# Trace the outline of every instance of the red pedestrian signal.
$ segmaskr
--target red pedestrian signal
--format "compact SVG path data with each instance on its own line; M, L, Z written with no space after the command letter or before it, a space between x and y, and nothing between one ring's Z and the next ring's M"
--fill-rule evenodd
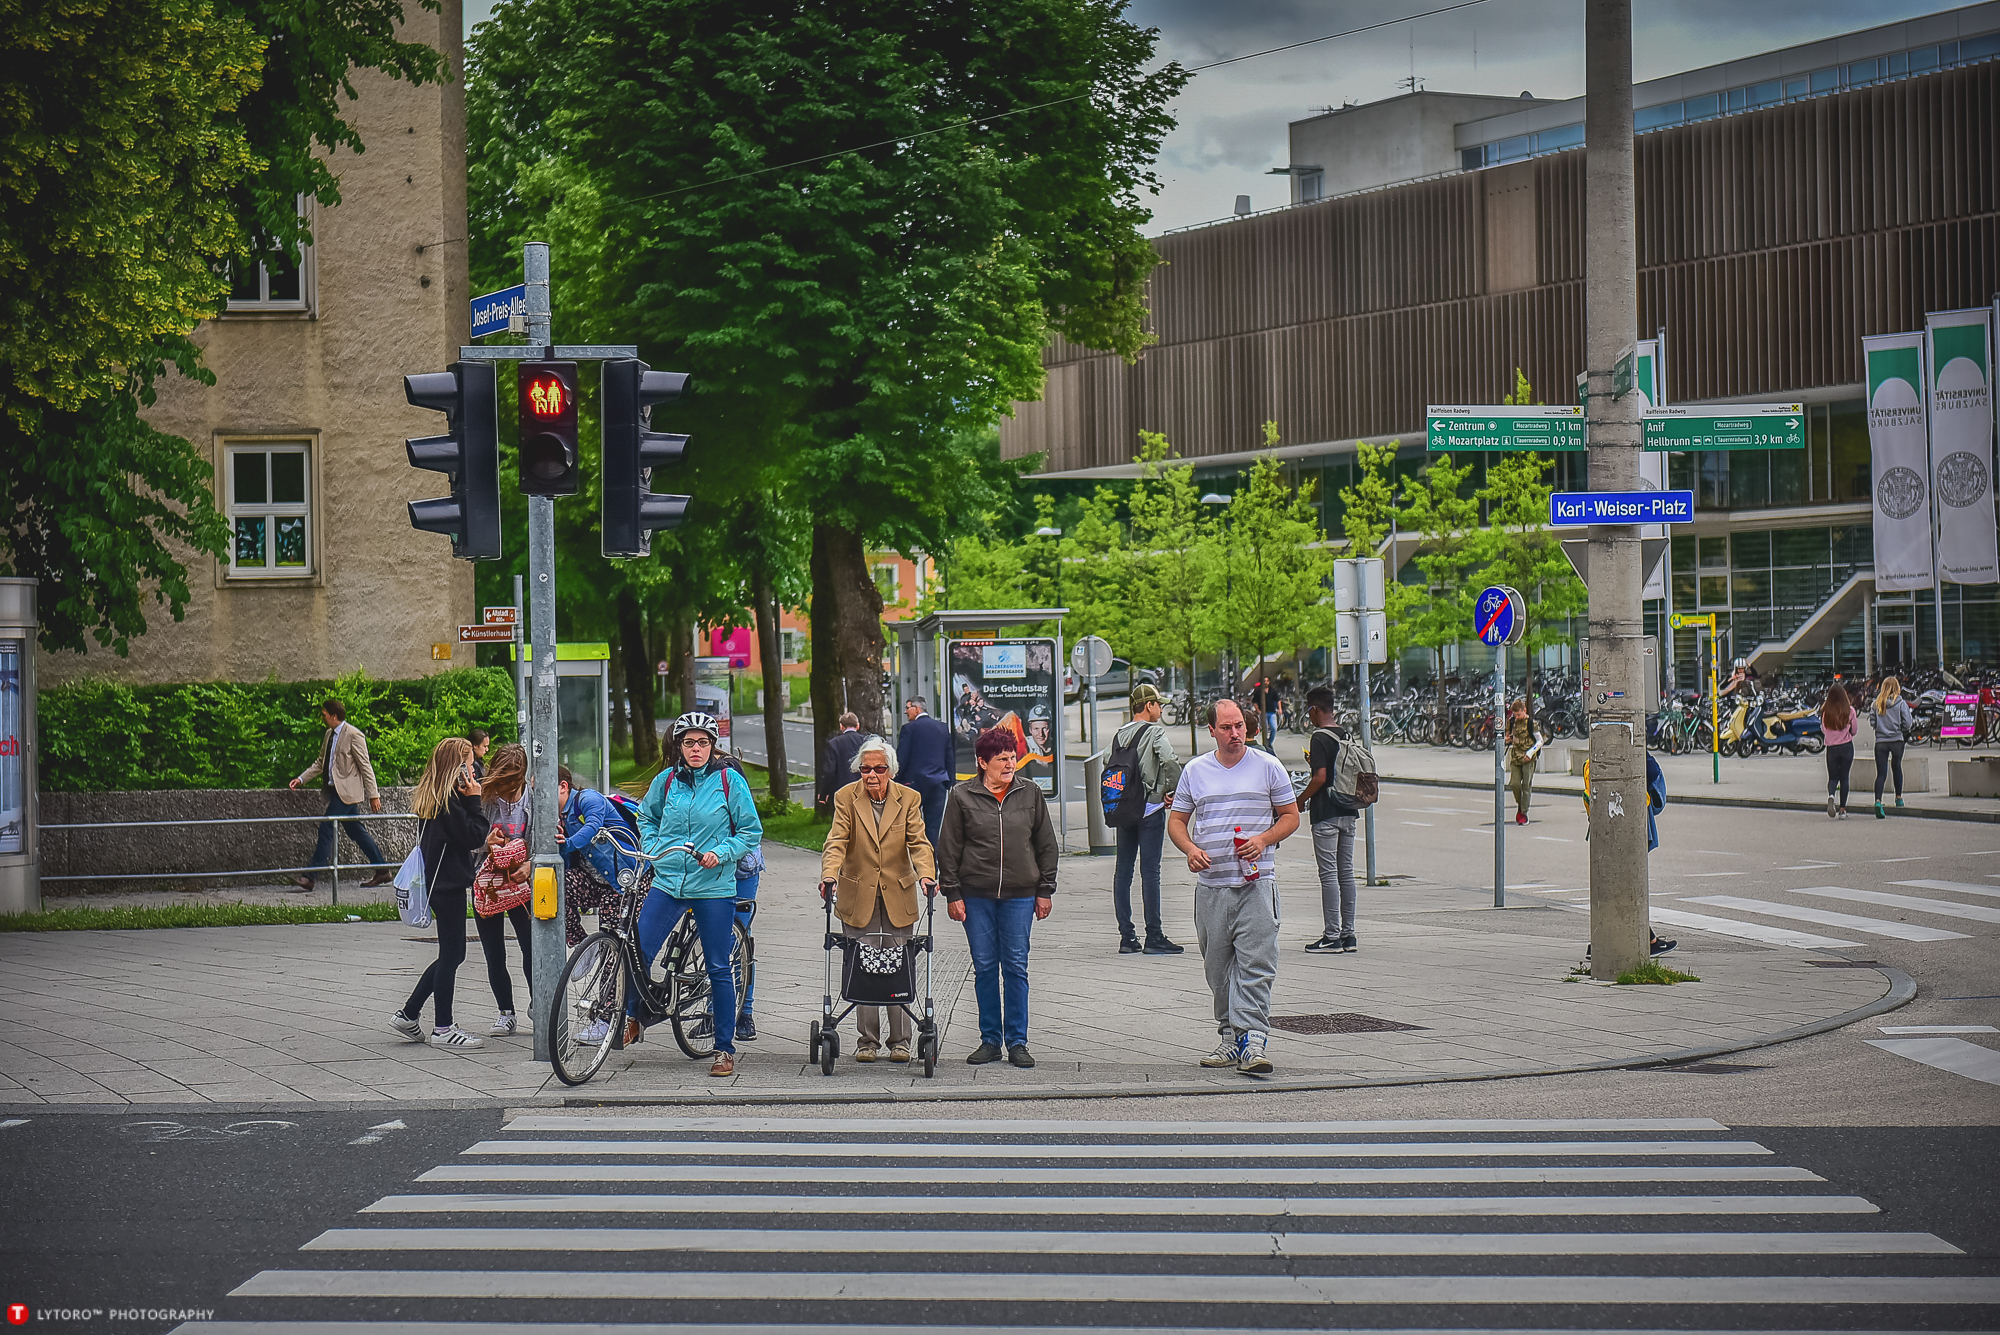
M518 456L520 489L524 494L550 497L576 494L580 484L578 462L577 365L573 362L523 362L519 369L518 398L520 425Z

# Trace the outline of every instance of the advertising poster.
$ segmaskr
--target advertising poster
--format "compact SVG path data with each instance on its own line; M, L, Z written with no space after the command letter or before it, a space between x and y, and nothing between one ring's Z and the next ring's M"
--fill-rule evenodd
M1996 534L1992 475L1993 411L1991 391L1990 311L1982 309L1928 314L1930 390L1930 470L1937 504L1938 566L1942 580L1966 585L2000 582L2000 535Z
M1943 738L1973 738L1976 734L1976 724L1980 697L1975 693L1947 693L1944 699L1944 714L1939 734Z
M1015 738L1020 775L1033 780L1048 795L1055 792L1056 760L1054 733L1058 683L1053 639L995 640L947 640L945 645L950 684L950 724L955 742L957 778L966 779L975 775L974 747L980 732L998 727Z
M0 853L18 854L24 851L24 826L23 715L21 685L23 642L17 639L0 640Z

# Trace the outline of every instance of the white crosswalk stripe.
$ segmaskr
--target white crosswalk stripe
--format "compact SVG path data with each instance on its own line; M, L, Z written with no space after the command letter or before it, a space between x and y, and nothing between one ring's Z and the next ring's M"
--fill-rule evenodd
M1891 908L1983 922L2000 923L2000 908L1964 904L1940 900L1834 886L1820 886L1797 890L1793 893L1847 900Z
M454 1335L652 1335L650 1303L676 1302L674 1335L803 1335L807 1330L895 1330L898 1335L1080 1335L1093 1311L1208 1333L1349 1324L1347 1317L1300 1320L1303 1308L1354 1313L1351 1323L1387 1332L1401 1304L1463 1311L1489 1335L1549 1307L1573 1304L1633 1333L1701 1304L1752 1304L1801 1314L1776 1325L1810 1324L1812 1309L1867 1303L1909 1313L1909 1326L1963 1324L1924 1316L2000 1301L2000 1280L1931 1232L1868 1227L1879 1208L1708 1119L1277 1123L856 1119L532 1114L417 1176L418 1187L378 1199L303 1243L300 1262L245 1277L211 1321L180 1327L184 1335ZM1432 1194L1442 1184L1505 1184L1511 1191Z
M1908 919L1928 915L1961 922L2000 923L2000 909L1991 905L1836 886L1825 885L1782 890L1783 894L1845 901L1894 911L1896 916L1886 917L1839 911L1812 903L1800 904L1729 894L1673 896L1672 903L1746 914L1748 918L1702 913L1656 904L1649 912L1657 930L1661 924L1787 948L1811 950L1859 949L1860 941L1761 920L1774 918L1868 936L1924 943L1973 939L1968 932ZM2000 888L1940 880L1901 880L1891 885L2000 898ZM1573 912L1586 912L1585 904L1563 904Z
M1969 938L1963 933L1818 909L1726 895L1687 898L1683 902L1733 909L1766 916L1781 917L1875 935L1911 941L1932 941Z
M1867 1041L1869 1045L1929 1066L1993 1085L2000 1085L2000 1052L1963 1039L1944 1037L1926 1038L1891 1038Z

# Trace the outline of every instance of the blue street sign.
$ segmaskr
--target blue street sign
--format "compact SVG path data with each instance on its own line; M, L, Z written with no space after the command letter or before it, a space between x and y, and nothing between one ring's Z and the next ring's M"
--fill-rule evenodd
M526 315L525 284L512 287L471 299L471 336L476 338L486 334L507 331L510 314Z
M1554 493L1550 496L1550 524L1560 526L1607 524L1684 523L1694 520L1694 495L1690 490Z
M1525 607L1520 594L1509 586L1489 586L1481 592L1475 603L1473 620L1476 637L1487 645L1511 645L1519 640L1526 627Z

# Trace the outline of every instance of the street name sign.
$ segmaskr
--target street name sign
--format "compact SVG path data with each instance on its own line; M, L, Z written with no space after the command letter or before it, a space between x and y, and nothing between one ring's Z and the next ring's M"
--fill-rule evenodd
M1585 449L1585 415L1581 405L1464 406L1432 405L1427 408L1427 449L1434 452L1527 451L1564 451Z
M527 309L525 283L472 299L470 304L471 316L470 334L473 338L509 329L510 317L517 314L525 316Z
M1550 499L1550 524L1558 526L1609 524L1686 523L1694 520L1694 496L1691 490L1647 490L1628 492L1552 492Z
M1512 645L1520 639L1526 628L1525 604L1519 592L1509 586L1487 586L1476 599L1473 618L1476 637L1489 646Z
M511 643L514 638L514 631L512 626L502 624L498 625L479 624L475 625L461 624L458 629L458 643Z
M1800 449L1805 447L1805 416L1802 403L1713 406L1678 406L1650 409L1644 414L1643 440L1646 451L1709 451L1743 449Z

